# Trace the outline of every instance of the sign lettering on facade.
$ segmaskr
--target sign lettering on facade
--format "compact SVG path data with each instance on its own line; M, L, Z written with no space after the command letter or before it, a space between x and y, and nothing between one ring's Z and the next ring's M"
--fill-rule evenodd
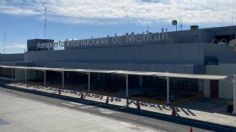
M110 45L127 44L138 43L149 42L153 42L167 39L167 33L155 33L139 34L135 34L131 33L133 34L127 34L122 36L118 36L110 37L109 36L102 38L95 38L80 40L73 40L67 41L69 40L64 41L60 41L51 43L38 43L37 46L38 49L46 49L44 48L50 49L55 48L57 49L66 47L67 48L79 47L84 46L90 46L97 45L97 46L101 45L105 45L112 44Z

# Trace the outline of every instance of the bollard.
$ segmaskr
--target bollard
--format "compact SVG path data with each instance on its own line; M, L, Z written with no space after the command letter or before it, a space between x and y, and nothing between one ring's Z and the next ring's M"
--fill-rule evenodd
M61 94L61 90L59 88L58 93L60 96Z
M190 132L193 132L193 130L191 126L190 128Z
M84 99L83 92L81 92L81 99Z
M137 109L140 110L140 101L138 99L137 104Z
M127 97L126 100L126 106L129 107L129 101Z
M108 104L109 102L109 97L107 95L106 102L104 103Z
M176 114L176 111L174 106L172 109L172 116L176 116L177 112Z

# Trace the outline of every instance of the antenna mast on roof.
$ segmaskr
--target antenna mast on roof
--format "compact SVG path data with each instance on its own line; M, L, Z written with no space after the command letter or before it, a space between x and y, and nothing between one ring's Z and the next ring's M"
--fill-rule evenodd
M5 31L4 33L4 37L3 50L3 54L5 54L5 42L6 38L5 40L6 36Z
M234 24L234 20L233 11L232 14L232 27Z
M47 0L45 0L44 3L44 32L43 36L44 34L44 40L46 38L46 34L47 20Z
M146 33L150 32L149 31L149 25L147 25L146 29Z
M181 17L180 22L180 31L182 31L183 26L183 22Z
M235 15L234 5L233 7L234 4L235 3L230 0L227 0L227 1L229 12L231 12L231 15L232 19L231 17L232 21L232 27L234 25Z
M111 36L111 24L109 24L109 36Z
M236 12L234 11L232 11L232 26L234 26L234 22L236 18L235 19L235 14Z

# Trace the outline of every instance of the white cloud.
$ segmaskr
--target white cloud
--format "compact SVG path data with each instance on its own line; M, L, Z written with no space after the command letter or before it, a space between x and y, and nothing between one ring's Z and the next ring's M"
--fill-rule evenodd
M12 6L0 6L0 12L6 14L20 15L24 16L31 15L35 15L39 14L39 13L31 9L25 9Z
M13 47L13 49L17 48L22 49L26 49L26 44L18 43L13 43L15 44L7 45L4 47L7 49L12 49Z
M198 24L202 23L206 24L215 23L230 23L232 20L232 11L236 2L235 0L224 0L226 1L218 0L48 0L48 20L54 20L72 23L94 23L98 24L117 23L157 23L163 21L169 21L172 19L182 19L184 23L191 24ZM0 13L4 13L18 15L36 15L43 14L43 0L12 0L10 3L5 0L0 0Z
M26 48L26 44L22 43L13 43L9 44L6 44L5 49L5 53L9 53L7 54L12 53L24 53L22 52L26 51L27 47ZM1 46L0 50L3 54L4 51L3 46L2 48Z

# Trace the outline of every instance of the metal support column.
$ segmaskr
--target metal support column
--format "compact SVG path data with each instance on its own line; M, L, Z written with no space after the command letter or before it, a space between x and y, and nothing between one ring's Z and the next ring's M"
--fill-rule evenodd
M234 74L233 77L233 114L236 114L236 74Z
M126 79L126 98L130 97L129 96L128 90L128 86L129 80L128 79L128 75L125 75Z
M64 89L64 71L62 71L62 89Z
M28 86L27 81L27 69L25 69L25 80L26 88Z
M14 79L14 69L12 67L11 72L12 82Z
M88 74L88 92L90 92L91 88L90 90L91 85L91 81L89 80L91 80L90 71Z
M44 87L46 87L46 70L42 71L44 72Z
M129 107L129 100L128 96L129 98L128 87L128 75L129 74L125 75L126 79L126 106Z
M170 102L169 97L170 91L169 84L170 86L169 82L170 83L169 81L169 77L166 77L167 89L167 96L166 103L169 104Z

